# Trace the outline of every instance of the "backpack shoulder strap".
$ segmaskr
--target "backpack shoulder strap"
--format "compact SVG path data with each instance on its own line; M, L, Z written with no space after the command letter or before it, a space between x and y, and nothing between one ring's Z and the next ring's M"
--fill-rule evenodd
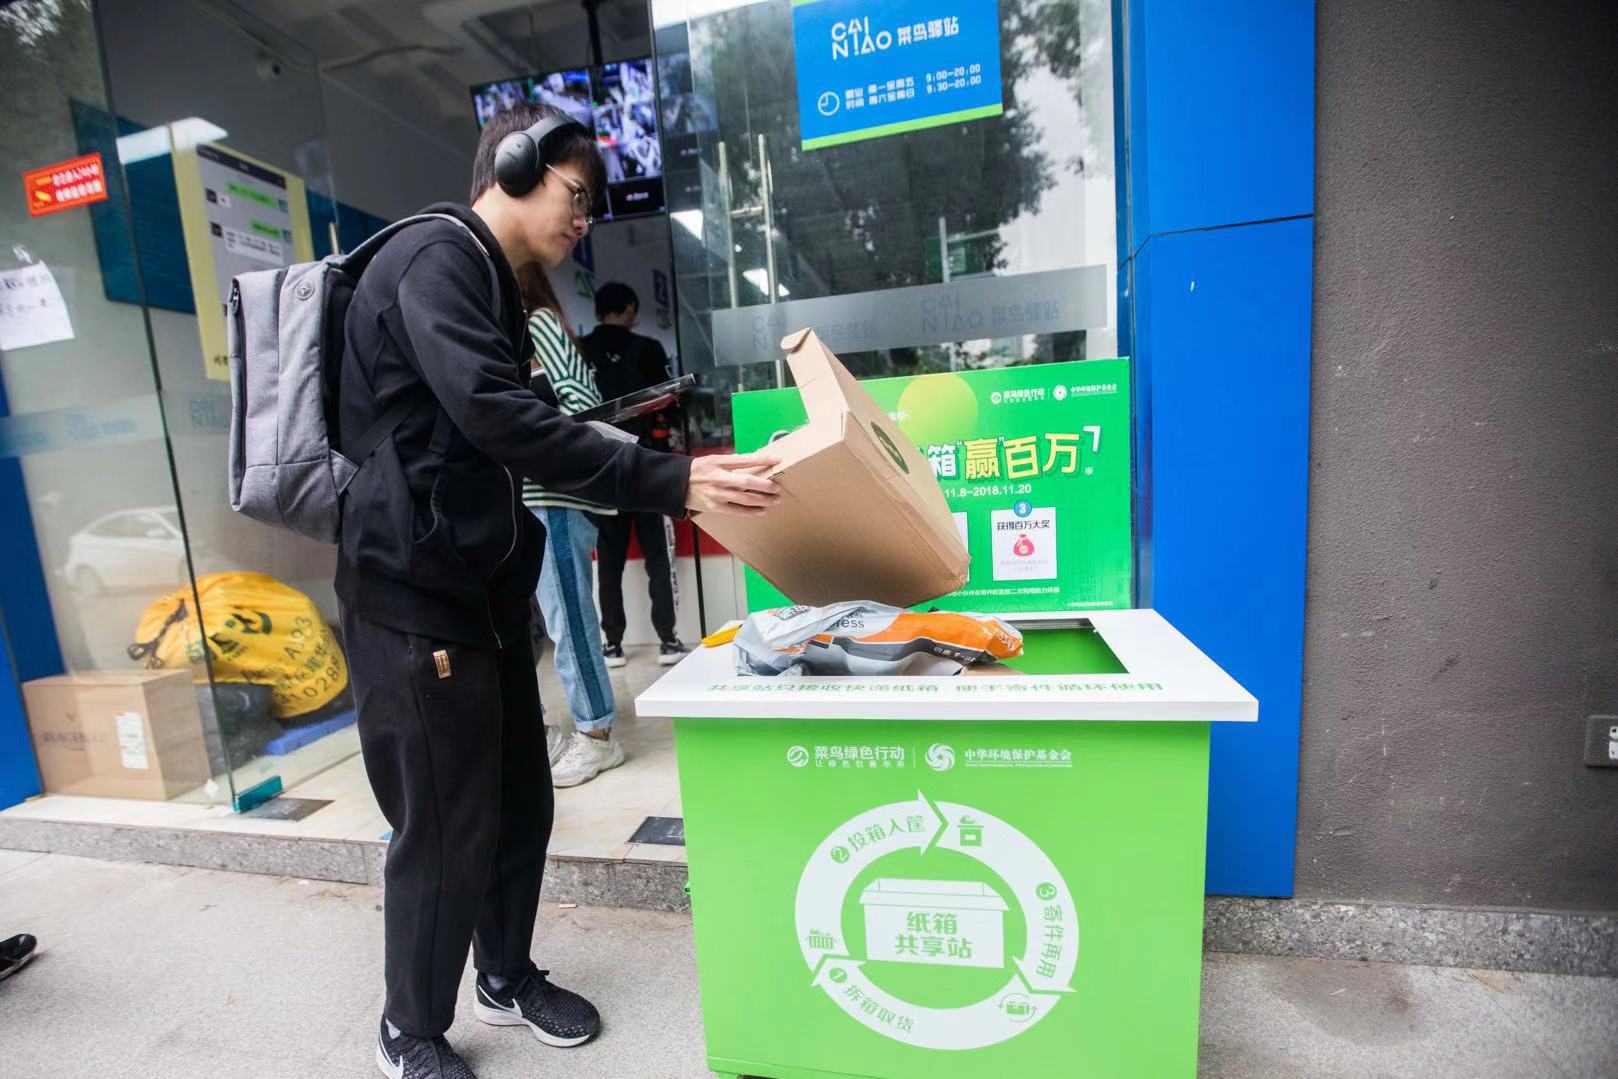
M460 219L450 214L436 213L423 213L404 218L392 223L366 239L359 246L342 258L343 267L355 277L359 276L383 245L397 233L412 225L435 220L447 221L464 231L484 257L489 277L492 303L497 322L503 318L502 292L494 258L473 229Z
M392 434L411 413L433 400L430 394L420 394L410 393L397 400L374 421L351 448L343 454L356 466L363 464L388 436Z

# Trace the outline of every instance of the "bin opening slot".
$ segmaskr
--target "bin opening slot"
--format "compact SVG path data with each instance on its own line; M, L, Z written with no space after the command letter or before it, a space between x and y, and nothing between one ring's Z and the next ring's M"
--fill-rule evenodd
M1071 623L1030 623L1018 627L1023 635L1023 651L1021 655L1005 661L1003 666L1026 675L1104 674L1130 674L1101 635L1086 618L1077 618ZM1006 673L989 669L984 674Z

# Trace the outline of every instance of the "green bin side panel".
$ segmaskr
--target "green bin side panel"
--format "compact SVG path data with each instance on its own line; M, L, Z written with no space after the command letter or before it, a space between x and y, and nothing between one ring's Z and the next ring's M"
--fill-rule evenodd
M981 1079L986 1076L1194 1077L1197 1059L1209 733L1206 723L939 722L689 719L675 722L696 941L710 1067L719 1072L785 1079ZM839 925L810 927L837 935L836 959L804 949L796 910L801 880L820 880L862 846L873 861L843 886ZM1006 993L1018 956L1039 963L1051 917L1073 924L1078 944L1067 993ZM960 1025L1005 1040L961 1048L923 1047L895 1027L895 1006L919 1010L979 1009ZM978 964L998 942L1000 966L922 963L906 933L917 917L931 930L971 933ZM999 873L1024 837L1038 854L1031 864L1053 868L1072 911L1028 899L1027 869ZM887 823L854 837L847 825L881 807L896 807ZM861 1007L882 1006L856 1020L833 997L864 983ZM967 851L971 823L996 822L978 841L996 849ZM905 803L933 813L905 813ZM868 943L885 954L871 961Z

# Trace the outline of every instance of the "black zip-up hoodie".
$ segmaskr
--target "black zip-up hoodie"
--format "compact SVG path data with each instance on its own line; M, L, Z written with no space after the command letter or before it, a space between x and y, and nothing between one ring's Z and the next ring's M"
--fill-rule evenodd
M527 388L523 310L515 277L493 234L470 209L439 203L424 212L451 214L470 225L496 264L501 292L497 321L486 258L466 232L449 222L416 223L389 240L362 273L347 315L339 397L338 446L355 443L378 417L406 394L423 400L362 466L344 494L336 589L344 606L372 620L405 632L491 649L528 633L529 604L543 557L543 529L521 503L521 478L625 509L682 516L691 460L613 441L546 405Z

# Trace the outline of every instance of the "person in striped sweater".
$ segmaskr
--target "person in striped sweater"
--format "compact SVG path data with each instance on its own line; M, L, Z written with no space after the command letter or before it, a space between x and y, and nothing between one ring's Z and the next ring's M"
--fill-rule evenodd
M555 724L545 726L554 787L575 787L624 762L623 748L612 732L616 717L614 694L601 650L601 629L592 584L592 556L598 530L587 514L615 516L616 509L546 489L525 479L522 500L545 528L545 551L536 595L547 633L554 644L555 661L575 727L571 735ZM603 403L593 375L577 349L553 287L544 269L533 263L518 274L529 313L528 332L534 348L533 372L548 379L563 413L573 414Z

